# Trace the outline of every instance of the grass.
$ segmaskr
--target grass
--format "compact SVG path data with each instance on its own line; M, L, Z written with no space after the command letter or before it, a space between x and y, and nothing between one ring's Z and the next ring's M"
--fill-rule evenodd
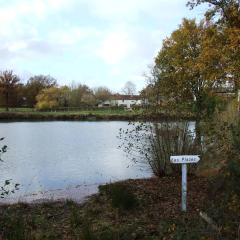
M86 110L80 110L58 111L37 111L32 108L10 108L8 112L3 108L0 108L0 120L7 121L11 120L16 121L20 120L21 121L33 121L38 120L36 121L49 120L69 120L88 121L107 120L128 121L151 120L158 120L160 121L166 119L170 119L174 120L179 119L193 120L195 116L183 113L181 114L173 112L167 113L163 110L153 113L150 112L146 114L145 109L137 109L130 111L125 109L119 108L120 109L115 108L113 109L109 108L101 109L103 108L98 108Z
M38 114L57 115L67 114L72 115L76 115L80 114L85 115L91 114L96 115L131 115L138 114L142 113L142 110L130 111L121 108L117 109L112 109L108 108L104 109L98 108L100 109L78 110L72 110L64 111L60 110L54 111L56 110L48 111L38 111L33 108L10 108L8 112L4 109L6 108L0 108L0 112L3 113L25 113Z
M46 120L70 120L89 121L106 120L104 121L113 120L120 120L129 121L138 120L143 118L142 114L143 110L138 110L130 111L123 109L94 109L90 110L58 111L37 111L33 109L23 108L10 108L8 113L2 107L0 110L0 120L6 121L12 120L16 121L21 120L30 121L35 120L39 121Z
M113 120L119 120L130 121L134 120L141 119L142 110L130 111L122 109L99 109L71 111L37 111L33 109L23 108L10 108L8 113L2 107L0 110L0 120L7 121L11 120L18 121L18 120L23 121L31 121L38 120L36 121L49 120L77 120L82 121Z

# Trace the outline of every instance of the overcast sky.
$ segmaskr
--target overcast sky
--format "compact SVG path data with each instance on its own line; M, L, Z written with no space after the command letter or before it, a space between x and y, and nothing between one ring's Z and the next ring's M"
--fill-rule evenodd
M49 74L57 79L60 85L70 85L73 81L86 84L91 87L106 86L115 91L119 91L127 80L134 82L139 90L145 85L144 73L148 71L148 65L152 64L155 57L161 46L162 40L178 27L183 17L201 19L205 10L201 7L191 11L186 7L186 0L0 0L0 70L13 69L25 82L31 75L40 74Z

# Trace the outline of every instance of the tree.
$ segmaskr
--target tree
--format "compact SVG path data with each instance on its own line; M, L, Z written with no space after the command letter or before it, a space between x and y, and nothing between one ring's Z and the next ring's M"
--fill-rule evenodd
M85 105L90 106L88 105L92 106L96 104L96 100L94 95L91 93L85 93L87 94L83 94L81 99L81 103Z
M235 27L240 28L240 1L238 0L191 0L186 4L192 9L197 6L206 3L208 4L209 8L205 14L206 18L209 20L214 18L217 19L217 23L227 25L225 26L231 27Z
M21 107L26 105L26 101L25 94L26 93L25 89L25 85L22 83L18 83L15 88L10 97L9 102L9 106L14 107ZM5 96L2 94L0 94L0 104L1 108L3 105L5 108Z
M223 70L222 54L216 47L221 40L219 37L216 27L212 25L207 25L203 22L198 24L193 20L184 19L182 23L178 29L172 33L170 37L165 40L162 47L155 60L155 66L157 74L157 87L159 87L163 95L168 97L168 99L175 100L176 102L185 101L190 101L196 104L196 108L197 120L200 120L204 112L204 99L213 89L218 83L222 83L225 78L226 73Z
M1 72L0 77L0 91L3 95L5 99L5 103L6 111L8 111L9 110L10 98L16 88L17 85L20 80L18 76L14 74L12 70L8 71L8 70Z
M93 92L87 85L83 84L79 84L78 86L74 87L71 89L70 98L70 106L75 107L79 107L83 105L91 105L95 104L95 100Z
M240 0L192 0L187 3L191 9L203 3L207 3L209 7L205 14L207 21L211 20L215 22L216 26L218 27L218 31L222 38L221 43L222 43L218 48L219 50L225 58L225 63L224 70L228 75L235 88L236 92L240 87L240 57L239 59L240 53Z
M70 99L70 95L71 91L69 87L67 86L63 86L59 88L59 90L58 103L59 107L69 107Z
M20 107L25 105L26 104L25 89L25 85L23 83L19 83L19 85L18 83L15 89L14 94L11 99L12 99L12 105L15 107Z
M112 94L110 90L106 87L99 87L95 89L94 90L94 94L97 101L103 102L110 99Z
M126 95L132 95L136 94L136 85L130 81L127 81L124 86L122 90L122 92Z
M64 102L65 97L66 89L65 87L59 88L55 87L51 87L51 88L44 89L38 94L36 98L37 100L36 108L40 110L52 110L57 108L61 106Z
M144 75L147 81L147 86L143 89L141 90L140 95L145 103L149 103L150 105L155 107L156 108L152 110L158 110L157 107L158 106L161 104L161 92L159 87L158 86L159 83L158 78L158 70L156 66L149 66L150 73Z
M47 88L56 87L57 85L57 80L52 77L48 75L49 76L41 75L38 75L31 77L28 81L26 85L26 94L27 102L28 106L33 107L36 105L37 99L36 101L36 97L41 91L42 90Z
M157 74L158 74L156 86L160 89L161 93L169 102L168 106L183 104L187 104L191 103L194 107L196 119L196 141L200 146L201 136L200 122L204 117L208 117L210 112L214 110L209 111L208 103L212 104L213 101L208 101L214 96L213 92L216 87L226 82L228 78L228 74L225 70L225 57L219 48L222 44L222 38L216 26L203 21L198 24L193 20L184 19L182 23L178 29L172 33L170 37L165 40L162 47L155 60L155 66Z

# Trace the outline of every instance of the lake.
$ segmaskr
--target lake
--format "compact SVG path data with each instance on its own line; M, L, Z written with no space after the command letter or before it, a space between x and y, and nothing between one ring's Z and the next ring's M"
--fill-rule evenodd
M13 182L20 184L20 190L6 198L1 202L32 201L39 201L45 199L65 199L70 198L79 201L90 194L95 193L99 184L131 178L139 178L152 176L149 170L142 171L136 166L134 167L122 150L117 148L121 141L117 137L120 128L128 128L128 122L119 121L95 122L54 121L52 122L12 122L0 123L0 137L6 137L1 143L8 146L7 153L2 155L3 163L0 163L0 187L5 179L12 179Z

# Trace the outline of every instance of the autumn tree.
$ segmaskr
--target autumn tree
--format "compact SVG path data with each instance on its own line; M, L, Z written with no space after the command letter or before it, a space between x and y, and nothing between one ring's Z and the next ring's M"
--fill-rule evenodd
M208 9L205 14L206 20L209 21L209 20L213 21L218 29L219 34L221 34L221 45L218 45L218 49L224 57L225 59L224 71L228 74L229 81L231 81L234 87L236 92L240 87L240 57L239 59L240 53L240 0L192 0L187 3L191 9L199 5L204 3L208 4Z
M5 104L6 110L7 112L9 110L10 100L10 99L16 88L18 83L20 80L18 76L14 74L12 70L8 71L8 70L1 72L0 77L0 91L2 94L5 100Z
M133 82L129 81L127 81L122 89L122 92L126 95L132 95L136 94L136 86Z
M184 19L182 23L178 29L172 33L170 37L164 40L163 45L155 60L155 66L157 74L157 87L159 87L163 95L168 97L168 99L175 99L176 102L185 101L191 101L195 103L196 107L197 119L200 120L205 109L204 103L204 99L213 89L217 84L222 82L226 73L223 71L222 64L222 55L216 48L220 40L215 26L207 25L203 22L198 24L193 20Z
M103 102L110 99L112 94L110 90L106 87L99 87L94 89L94 94L97 101Z
M14 94L12 97L12 103L14 107L21 107L26 105L26 99L25 95L26 91L25 90L25 85L23 83L19 83L19 85L18 83L15 89Z
M56 87L57 83L56 79L48 75L38 75L31 77L28 81L26 85L26 93L27 103L30 107L34 107L36 103L37 102L36 97L41 91L42 90L47 88Z
M182 23L177 30L172 33L170 37L164 40L162 48L159 52L155 60L155 65L157 76L156 86L160 89L162 96L169 101L169 106L179 105L179 103L190 103L194 106L196 117L196 143L200 145L201 139L200 121L211 112L215 110L208 111L211 106L208 104L213 102L213 98L212 93L217 86L223 84L226 79L226 73L223 66L225 64L224 57L217 47L222 40L221 36L219 36L217 28L209 23L207 24L203 21L198 24L195 20L190 20L184 19Z
M59 89L58 104L59 107L65 107L63 108L69 107L70 101L70 97L71 91L69 87L67 86L63 86L59 88L57 89Z
M95 98L93 92L87 85L83 84L78 84L80 85L74 86L72 87L70 95L70 106L75 107L79 107L83 105L94 105L95 103Z
M66 98L66 94L67 88L65 87L58 88L56 87L52 87L44 89L36 96L37 101L36 108L39 110L51 110L55 109L64 105Z
M235 27L240 28L240 1L238 0L191 0L186 4L192 9L197 6L203 4L208 4L208 9L205 14L207 20L211 20L215 18L218 24L222 24L227 26L228 27Z

